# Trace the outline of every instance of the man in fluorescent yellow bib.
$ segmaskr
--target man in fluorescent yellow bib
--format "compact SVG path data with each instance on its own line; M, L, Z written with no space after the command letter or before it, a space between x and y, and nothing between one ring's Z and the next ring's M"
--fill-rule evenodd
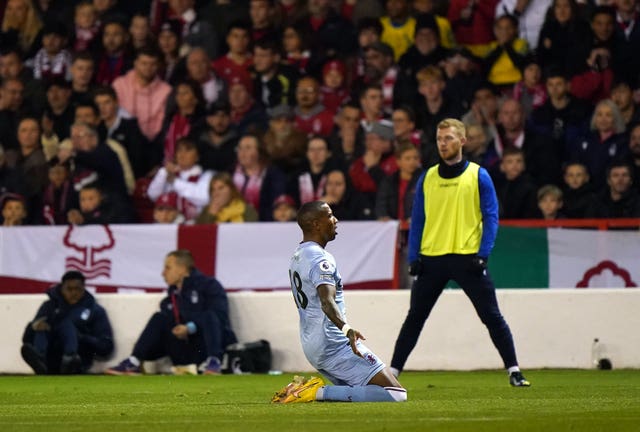
M493 184L486 170L478 165L462 158L462 148L466 141L465 125L457 119L445 119L437 125L437 147L441 159L440 163L428 169L418 180L410 224L408 257L410 274L417 277L412 286L410 308L397 340L390 368L395 374L399 374L415 345L426 320L448 281L453 280L457 282L471 301L478 315L489 331L490 336L501 357L508 372L510 384L517 387L528 387L530 383L523 376L519 368L511 332L499 309L495 293L495 288L486 266L487 260L495 241L498 225L498 205Z

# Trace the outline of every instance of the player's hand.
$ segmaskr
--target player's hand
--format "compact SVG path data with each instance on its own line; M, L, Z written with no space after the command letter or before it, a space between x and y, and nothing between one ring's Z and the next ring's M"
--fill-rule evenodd
M418 276L422 274L423 268L422 262L418 259L409 264L409 275L414 276Z
M357 342L359 339L362 340L366 340L366 338L357 330L352 328L347 332L347 336L349 340L352 350L354 354L360 357L363 357L357 347Z
M48 331L50 330L50 326L47 322L47 318L46 317L42 317L32 322L31 326L34 331Z
M475 274L480 275L486 274L487 266L487 258L476 255L471 255L469 260L468 269L471 272Z
M185 324L180 324L173 327L172 332L175 337L182 340L187 340L188 336L188 328Z

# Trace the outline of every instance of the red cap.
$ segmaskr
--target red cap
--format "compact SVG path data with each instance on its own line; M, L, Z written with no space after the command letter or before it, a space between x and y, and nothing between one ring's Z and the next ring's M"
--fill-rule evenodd
M324 77L328 72L332 70L336 70L338 72L344 77L346 72L346 68L345 64L341 61L337 60L333 60L328 62L324 65L322 72Z
M163 194L157 199L155 203L155 207L163 207L177 209L177 203L178 197L175 192L169 192Z
M285 204L295 208L296 206L294 199L290 196L288 195L282 194L275 199L273 203L273 208L275 208L282 204Z

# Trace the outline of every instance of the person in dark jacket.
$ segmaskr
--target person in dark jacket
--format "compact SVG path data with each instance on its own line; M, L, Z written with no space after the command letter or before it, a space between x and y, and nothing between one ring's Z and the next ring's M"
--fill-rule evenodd
M377 193L375 211L377 220L388 220L392 219L396 220L407 221L410 219L417 180L420 175L420 154L417 148L411 143L406 143L399 146L395 153L397 164L399 168L397 172L383 179Z
M624 160L618 160L611 163L607 168L606 172L607 186L598 194L593 199L586 213L587 218L635 218L640 217L640 197L637 191L632 187L633 181L632 167Z
M23 336L22 357L37 374L74 374L87 373L94 359L108 357L114 350L112 327L105 309L99 305L93 295L85 290L85 277L81 272L69 271L62 276L61 283L50 288L47 292L49 299L41 305L35 317L27 326Z
M219 374L221 370L220 360L227 345L238 342L231 328L227 296L223 287L215 278L206 276L195 268L193 256L188 250L177 250L169 253L166 257L162 275L169 287L167 296L160 302L160 310L151 317L135 345L132 354L117 365L104 371L110 375L137 375L142 373L142 362L169 356L173 364L177 366L200 364L202 374Z

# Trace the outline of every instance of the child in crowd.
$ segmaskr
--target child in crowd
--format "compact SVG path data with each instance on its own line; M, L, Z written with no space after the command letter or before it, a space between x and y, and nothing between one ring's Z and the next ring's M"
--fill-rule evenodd
M311 52L308 48L307 39L303 28L298 25L290 24L285 27L283 33L282 45L284 50L285 58L285 63L291 66L302 76L306 75L310 72L308 67L311 56Z
M67 212L77 204L77 194L72 185L70 178L70 171L68 163L61 163L56 155L49 162L49 167L48 176L49 182L44 190L43 197L43 204L42 208L44 223L48 225L62 225L67 224Z
M543 105L547 98L546 86L542 81L542 75L540 66L533 57L529 57L524 67L523 74L523 79L514 86L513 93L513 98L521 103L524 112L524 116L528 118L533 110Z
M564 200L563 211L567 218L584 218L588 209L590 206L594 196L594 191L590 182L590 177L587 167L583 164L579 162L570 162L565 166L563 178L565 183L563 196Z
M344 63L338 60L333 60L326 63L323 68L322 78L323 82L320 91L320 99L323 106L331 112L336 113L341 106L349 100L349 92L346 87L345 75L346 69Z
M538 207L542 215L542 219L549 220L563 219L564 215L560 212L563 205L563 195L561 189L554 185L545 185L539 189L537 193Z
M281 195L273 202L273 220L277 222L288 222L295 221L296 219L297 212L294 200L291 196L287 195Z
M537 214L536 195L536 187L529 175L525 173L525 164L524 155L522 150L514 147L505 148L500 165L500 170L504 176L504 181L500 182L496 189L498 199L500 206L499 214L501 219L524 219L533 218Z
M67 44L67 34L63 23L55 21L46 24L42 31L42 47L29 64L33 69L34 78L40 80L49 81L55 78L61 78L70 81L71 79L70 69L72 61L71 53L65 48Z
M181 224L185 222L185 217L178 211L178 195L174 192L163 193L156 201L153 212L153 219L155 223L172 224Z
M3 221L2 222L2 226L6 227L11 226L18 226L23 225L27 216L27 212L24 199L21 195L9 193L2 198L2 208L1 213Z
M109 200L107 195L103 191L95 182L82 187L79 194L79 209L72 209L67 213L68 223L75 225L102 224L107 224L124 223L129 222L129 216L124 209L120 202L116 200Z
M74 30L75 36L73 44L73 52L79 52L88 50L93 40L95 39L99 32L99 25L95 8L92 2L88 1L84 1L76 5L74 16Z

